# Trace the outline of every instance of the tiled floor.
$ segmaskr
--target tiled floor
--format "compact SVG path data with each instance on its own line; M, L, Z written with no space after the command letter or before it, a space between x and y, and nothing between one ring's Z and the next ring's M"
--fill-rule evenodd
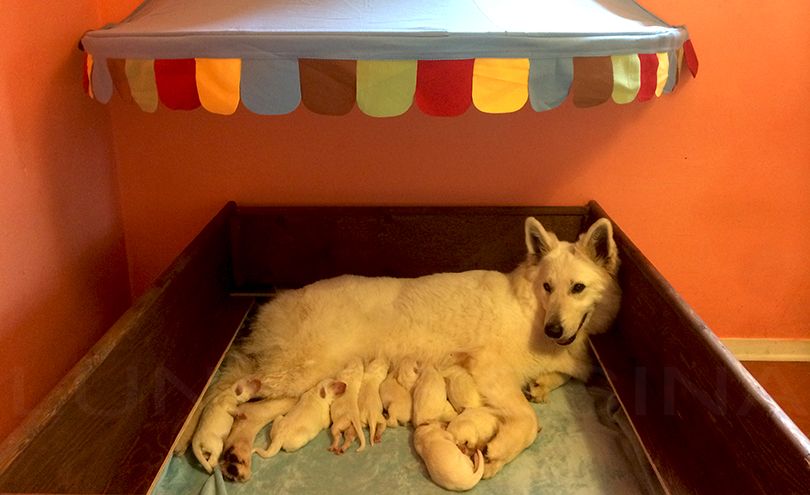
M805 434L810 436L810 362L768 362L751 361L742 363L746 368Z

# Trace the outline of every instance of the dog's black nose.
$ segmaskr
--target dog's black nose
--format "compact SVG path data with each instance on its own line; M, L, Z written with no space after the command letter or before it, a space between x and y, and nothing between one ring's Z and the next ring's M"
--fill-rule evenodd
M562 325L556 321L555 323L550 323L545 326L545 333L549 338L554 339L558 339L562 336L564 331Z

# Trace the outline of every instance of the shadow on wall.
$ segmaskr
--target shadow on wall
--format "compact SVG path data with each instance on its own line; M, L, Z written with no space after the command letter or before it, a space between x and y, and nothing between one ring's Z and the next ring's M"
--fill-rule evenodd
M126 256L109 121L106 111L81 92L81 58L72 45L64 47L63 59L31 62L45 67L44 80L23 89L16 86L21 78L3 77L3 94L15 97L4 103L10 149L5 168L9 175L2 217L12 234L2 241L3 271L11 282L2 289L4 326L0 331L0 361L9 372L0 379L0 400L9 407L0 409L0 439L4 438L58 382L92 345L127 308L130 302Z

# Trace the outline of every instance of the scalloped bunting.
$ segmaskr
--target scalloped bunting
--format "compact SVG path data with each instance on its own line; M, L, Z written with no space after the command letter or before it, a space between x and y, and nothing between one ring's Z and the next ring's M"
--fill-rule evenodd
M417 72L417 61L357 61L357 104L361 111L367 115L374 117L391 117L400 115L407 111L412 105L416 88Z
M526 103L528 99L528 85L530 66L529 59L475 59L474 66L472 88L472 100L477 109L486 113L510 113L521 109Z
M641 84L638 95L638 101L643 102L648 101L654 97L656 91L658 80L658 56L655 54L639 54L639 58L641 66Z
M436 116L457 116L463 114L470 106L472 102L472 83L475 59L466 59L464 60L427 61L418 61L416 90L414 98L420 110L429 115Z
M613 85L612 98L615 103L620 104L626 104L635 100L640 88L640 62L637 55L618 55L611 57L613 72Z
M151 113L157 110L159 100L158 95L155 77L154 60L126 59L125 71L131 92L132 98L144 112Z
M567 58L563 59L530 59L528 89L530 102L533 109L538 112L545 111L555 108L568 98L572 84L574 71L573 59Z
M557 107L571 95L574 106L585 108L599 105L611 99L619 105L637 101L644 102L672 91L679 82L683 65L695 76L699 65L692 45L687 41L680 49L662 53L554 59L485 59L401 61L375 61L296 59L181 59L175 60L95 59L88 53L83 58L82 83L84 91L105 104L114 90L126 101L135 101L145 112L154 112L160 102L172 110L190 110L201 106L211 113L233 115L241 101L250 112L265 115L278 115L293 112L301 103L314 113L339 116L349 113L356 104L364 114L374 117L390 117L405 114L415 101L422 112L435 116L459 116L473 104L483 113L508 113L520 110L528 100L535 111L545 111Z
M309 110L322 115L340 116L349 113L354 106L356 99L356 68L357 62L353 60L338 60L298 59L301 90L301 99L303 103Z
M192 110L200 107L200 102L196 84L196 59L177 59L175 60L154 60L155 81L160 102L168 108L174 110Z
M610 57L574 57L574 76L571 89L574 106L581 108L587 108L599 105L609 100L613 93L614 82L613 77L613 65Z
M253 113L264 115L280 115L290 113L297 108L301 100L301 90L299 74L299 65L297 60L283 59L251 59L242 61L241 68L241 96L244 106Z
M239 105L240 95L241 59L196 59L195 69L197 90L202 107L212 113L227 115L233 114Z

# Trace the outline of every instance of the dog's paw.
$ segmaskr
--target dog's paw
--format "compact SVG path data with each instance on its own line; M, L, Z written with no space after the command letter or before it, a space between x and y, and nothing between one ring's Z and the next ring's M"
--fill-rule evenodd
M230 481L245 482L249 480L251 476L250 461L250 456L248 456L246 461L240 458L241 457L231 450L225 452L226 453L220 461L220 466L223 476Z
M533 402L539 403L543 403L548 402L550 396L551 388L544 384L532 383L529 387L524 393L527 399Z

